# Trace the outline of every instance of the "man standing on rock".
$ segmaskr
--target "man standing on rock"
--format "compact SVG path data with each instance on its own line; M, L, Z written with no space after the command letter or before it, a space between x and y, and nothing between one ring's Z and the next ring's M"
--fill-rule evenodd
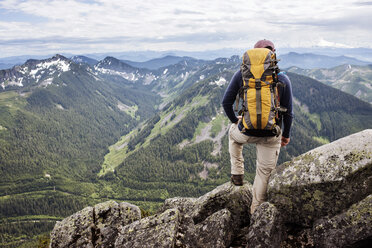
M243 76L242 67L233 76L223 98L222 104L226 114L232 123L229 132L229 149L231 161L231 180L233 184L239 186L243 185L244 171L244 161L242 153L244 143L255 143L257 156L256 167L256 174L253 186L253 196L251 208L251 214L260 204L266 200L267 188L269 178L272 171L276 166L281 146L286 146L290 141L290 130L293 118L292 101L292 88L291 83L287 75L282 72L277 74L278 84L278 98L280 102L281 109L287 109L279 114L276 119L278 125L274 125L276 132L269 130L252 130L245 128L248 124L249 120L242 118L242 116L236 116L234 112L233 107L236 97L240 92L243 87ZM254 48L268 48L266 49L255 49L272 54L268 49L275 53L275 46L270 40L260 40L255 44ZM257 79L254 79L256 83L255 89L261 92L261 86L257 84ZM254 63L255 58L253 56L248 63ZM254 93L253 95L261 98L261 94ZM257 117L261 110L261 106L257 110ZM246 98L250 95L245 90ZM247 110L253 106L246 106ZM259 79L258 83L264 82ZM256 105L254 111L256 115ZM250 71L247 73L252 76ZM248 105L250 103L247 99Z

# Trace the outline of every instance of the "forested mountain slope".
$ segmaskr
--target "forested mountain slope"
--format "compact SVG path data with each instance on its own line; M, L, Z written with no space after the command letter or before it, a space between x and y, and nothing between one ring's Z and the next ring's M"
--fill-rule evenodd
M230 166L226 133L230 125L221 108L221 100L230 79L239 66L240 61L238 57L208 61L191 60L153 70L135 68L111 57L106 58L93 66L78 64L61 56L56 56L47 60L31 60L23 65L0 71L0 166L1 175L0 192L0 239L3 245L13 246L24 238L29 239L40 233L50 231L56 220L71 214L89 204L93 204L107 198L133 202L145 209L153 211L164 199L174 196L198 196L229 180ZM319 145L367 128L371 128L372 110L370 105L340 91L324 85L307 77L289 73L293 86L295 114L291 144L281 151L280 163ZM244 149L248 181L253 179L255 151L251 145Z
M165 107L159 114L142 126L121 139L122 146L117 146L122 155L122 163L115 169L110 172L106 172L107 180L115 182L117 190L128 188L135 189L140 191L152 189L161 191L161 197L170 197L179 195L194 196L203 193L221 183L229 180L230 168L227 139L228 121L224 115L220 104L227 84L226 78L231 78L233 72L225 71L195 84L178 98ZM293 85L295 117L292 130L291 143L288 147L282 149L279 161L280 163L320 145L366 128L371 128L372 118L372 109L370 105L347 94L309 78L295 74L288 73ZM244 151L247 174L248 179L252 181L255 169L255 151L252 146L247 146ZM146 199L157 201L159 196L151 195ZM112 190L112 194L116 195L116 190Z
M346 64L335 67L327 69L302 69L298 67L292 67L287 69L292 72L310 77L345 92L355 96L360 99L372 104L372 65L365 65L367 66Z

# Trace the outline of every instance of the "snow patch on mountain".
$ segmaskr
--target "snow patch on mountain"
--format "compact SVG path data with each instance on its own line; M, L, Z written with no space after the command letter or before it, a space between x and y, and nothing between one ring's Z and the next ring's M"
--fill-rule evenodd
M211 85L223 86L224 85L227 83L226 79L222 77L219 78L219 79L213 82L210 82Z
M1 87L4 89L6 88L4 87L10 86L14 86L23 87L22 80L23 82L23 78L14 78L16 77L13 78L9 80L7 80L1 83Z
M98 65L94 67L95 71L100 73L105 74L116 76L119 76L131 82L136 82L142 79L143 80L143 84L147 85L152 83L153 81L157 79L157 77L151 73L144 74L144 75L137 71L133 72L118 71L118 70L103 68ZM96 75L99 75L97 72Z
M58 71L62 72L66 72L70 70L70 65L68 61L64 60L61 60L60 58L56 60L47 61L37 64L35 69L31 70L30 75L34 76L40 72L44 73L45 71L50 69L51 67L55 67Z
M53 80L53 78L49 78L44 80L39 84L39 87L47 87L47 86L52 84Z
M370 82L363 82L362 84L366 86L367 88L372 90L372 83Z
M61 110L64 110L65 109L62 105L58 104L56 104L56 107Z
M151 84L153 81L157 79L157 77L155 75L151 74L146 74L144 81L144 84L147 85Z
M122 72L114 70L102 68L97 66L94 68L99 72L104 74L115 75L119 76L129 81L135 82L136 81L139 79L137 75L133 73Z

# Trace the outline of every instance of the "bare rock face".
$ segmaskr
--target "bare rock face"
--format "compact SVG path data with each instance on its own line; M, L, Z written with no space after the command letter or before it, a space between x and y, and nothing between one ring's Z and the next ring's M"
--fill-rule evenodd
M170 208L176 208L180 210L182 214L176 247L227 247L242 228L249 225L250 216L249 211L252 199L251 191L252 187L248 182L241 186L235 186L229 182L219 186L212 191L198 198L172 198L166 200L163 207L163 211Z
M250 215L249 210L252 200L252 185L246 183L242 186L235 186L229 182L219 186L212 191L198 198L175 198L167 199L163 207L163 210L170 208L176 207L192 218L195 224L202 222L205 219L212 214L218 211L226 208L231 212L235 228L249 224Z
M247 244L246 248L265 247L270 247L275 248L280 247L281 242L285 239L285 229L283 221L281 214L274 205L268 202L264 202L255 211L252 216L251 223L247 237Z
M88 247L86 248L94 247L93 241L92 228L94 222L93 219L94 214L92 207L87 207L82 210L78 212L73 215L66 218L60 222L57 222L51 234L51 242L50 247L54 248L55 247Z
M231 213L227 209L223 209L211 215L201 223L195 225L191 219L189 222L180 222L183 227L178 234L178 239L175 247L210 247L221 248L228 247L232 240L233 233L232 230L232 224ZM181 230L185 230L186 228L187 232ZM188 223L188 225L184 224Z
M372 128L346 137L326 145L317 148L279 166L276 173L271 178L269 182L268 193L268 201L275 205L283 215L285 221L299 225L311 226L314 221L324 216L332 216L346 209L352 204L360 201L368 195L372 193Z
M60 222L57 222L51 234L51 243L50 247L114 247L114 243L118 234L118 228L141 218L140 210L137 206L124 202L119 204L114 201L103 202L92 207L88 207L66 218Z
M316 247L322 247L326 248L337 247L362 247L365 245L372 244L372 195L370 195L358 203L353 205L346 211L331 218L323 218L316 221L313 227L313 239Z
M158 215L150 216L137 221L125 226L121 228L117 239L115 243L115 248L134 248L159 247L170 248L175 246L176 239L176 235L178 230L180 214L177 209L169 209L164 212Z

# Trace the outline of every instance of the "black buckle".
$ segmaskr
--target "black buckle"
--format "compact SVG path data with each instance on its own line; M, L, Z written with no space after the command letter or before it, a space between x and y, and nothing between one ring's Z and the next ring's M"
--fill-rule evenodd
M255 88L257 89L261 89L261 80L259 79L255 79Z

